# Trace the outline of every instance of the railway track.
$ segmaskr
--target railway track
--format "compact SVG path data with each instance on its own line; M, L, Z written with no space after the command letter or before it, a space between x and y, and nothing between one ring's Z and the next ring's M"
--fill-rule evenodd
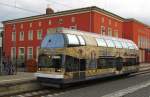
M9 97L53 97L58 96L63 94L67 91L72 89L72 90L77 88L81 88L82 87L87 86L87 84L81 84L83 85L79 85L72 87L71 87L64 89L59 89L51 88L47 88L43 90L32 91L18 94L16 94L12 96L6 96ZM140 72L134 73L130 75L129 76L129 77L140 76L145 74L149 74L150 76L150 69L146 69L148 70L141 70ZM99 83L107 81L118 80L115 78L108 79L110 78L102 80L99 82ZM119 79L123 78L121 77L117 78Z

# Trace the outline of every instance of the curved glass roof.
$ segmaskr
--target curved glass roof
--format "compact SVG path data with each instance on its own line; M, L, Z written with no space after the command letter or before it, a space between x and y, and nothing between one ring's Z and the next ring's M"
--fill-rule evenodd
M64 41L65 43L64 38L62 34L53 34L51 35L46 35L46 36L43 40L41 44L41 47L44 48L63 48L64 46Z
M96 38L96 39L98 46L108 47L107 46L107 45L104 39L102 38Z
M66 44L72 46L72 45L81 46L87 45L94 46L111 47L115 48L119 48L134 49L138 50L138 47L137 46L133 41L125 39L120 38L116 38L107 36L103 36L98 34L92 33L88 33L84 32L84 33L80 31L68 32L70 31L65 31L63 32L47 35L43 41L42 40L42 45L40 46L44 47L53 48L64 47L65 45L63 44ZM63 35L64 33L64 37Z
M73 45L79 45L79 41L76 35L70 34L66 34L68 40L68 44Z

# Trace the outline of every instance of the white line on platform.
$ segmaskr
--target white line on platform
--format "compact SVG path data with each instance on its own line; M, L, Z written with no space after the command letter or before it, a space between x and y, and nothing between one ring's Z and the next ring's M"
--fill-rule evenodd
M134 86L128 87L128 88L117 91L103 96L101 97L121 97L130 93L132 93L140 89L150 86L150 80L146 82L144 82L142 83Z
M9 80L1 80L0 83L7 83L7 82L12 82L12 81L21 81L21 80L24 81L24 80L28 80L32 78L22 78L22 79L9 79ZM32 79L33 79L33 78Z

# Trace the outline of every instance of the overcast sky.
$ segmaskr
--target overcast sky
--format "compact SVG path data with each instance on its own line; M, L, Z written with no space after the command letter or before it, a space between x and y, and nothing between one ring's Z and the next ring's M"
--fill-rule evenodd
M0 21L19 18L24 17L36 15L43 14L45 13L45 10L48 4L56 11L54 12L65 10L79 8L90 6L96 6L116 14L124 18L134 18L138 20L144 22L142 23L149 24L150 26L150 0L0 0Z

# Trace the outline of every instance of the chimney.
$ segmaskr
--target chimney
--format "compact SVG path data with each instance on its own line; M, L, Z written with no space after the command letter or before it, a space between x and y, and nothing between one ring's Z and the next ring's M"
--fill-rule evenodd
M54 10L51 8L50 7L49 3L46 9L46 14L49 15L54 13Z

